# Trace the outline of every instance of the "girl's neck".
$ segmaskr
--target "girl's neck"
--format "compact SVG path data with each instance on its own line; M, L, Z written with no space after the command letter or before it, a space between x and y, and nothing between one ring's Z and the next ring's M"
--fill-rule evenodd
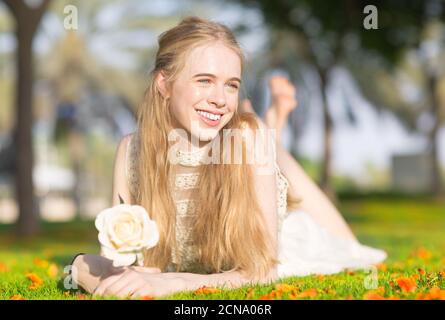
M209 148L213 140L209 141L203 141L196 137L192 137L190 133L188 131L187 133L187 138L181 135L179 135L179 149L184 152L196 152L205 150Z

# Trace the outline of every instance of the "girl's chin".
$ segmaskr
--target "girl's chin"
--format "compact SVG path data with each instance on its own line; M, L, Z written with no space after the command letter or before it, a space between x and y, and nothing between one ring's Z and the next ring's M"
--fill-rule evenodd
M213 140L217 137L219 130L215 129L207 129L203 130L200 130L199 135L199 140L202 142L209 142Z

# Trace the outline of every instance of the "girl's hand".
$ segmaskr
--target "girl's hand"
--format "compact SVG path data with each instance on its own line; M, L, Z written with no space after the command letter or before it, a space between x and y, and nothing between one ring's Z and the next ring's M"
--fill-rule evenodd
M174 273L161 273L158 268L128 267L123 273L111 276L103 280L96 289L93 294L95 295L112 296L116 296L122 298L135 298L145 296L154 296L152 297L162 296L185 290L185 280L178 276L174 276Z

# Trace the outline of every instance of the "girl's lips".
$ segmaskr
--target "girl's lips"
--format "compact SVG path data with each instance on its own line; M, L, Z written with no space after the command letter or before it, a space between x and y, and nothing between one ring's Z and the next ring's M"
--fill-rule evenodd
M221 122L222 116L217 120L212 120L204 116L197 112L196 112L200 119L207 125L213 127L217 126Z

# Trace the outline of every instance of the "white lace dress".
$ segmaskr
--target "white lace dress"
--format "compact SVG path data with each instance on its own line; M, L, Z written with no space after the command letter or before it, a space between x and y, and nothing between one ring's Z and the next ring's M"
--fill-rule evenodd
M381 262L386 259L387 255L384 251L366 246L356 242L337 237L320 225L308 214L300 210L288 211L286 207L288 182L281 173L275 161L277 192L276 198L278 213L279 247L279 258L278 273L279 277L294 276L303 276L313 274L331 274L340 272L346 269L362 269ZM173 198L176 204L176 237L178 249L173 251L168 271L176 271L177 254L183 262L182 272L205 273L210 271L197 262L197 251L190 239L190 232L196 212L196 202L193 198L193 191L196 187L199 176L197 169L204 154L199 150L195 152L178 152L176 157L179 161L173 183L174 187ZM126 168L130 192L134 193L139 184L135 169L138 157L136 135L132 135L127 151L127 164Z

